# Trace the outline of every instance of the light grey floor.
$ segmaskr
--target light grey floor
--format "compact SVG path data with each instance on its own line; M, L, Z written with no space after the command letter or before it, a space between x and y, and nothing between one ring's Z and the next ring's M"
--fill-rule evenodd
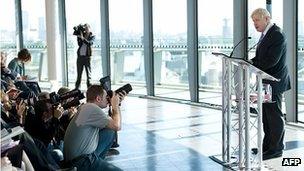
M109 156L107 160L125 170L136 170L140 171L145 170L153 171L172 170L227 170L220 165L207 157L221 154L221 111L217 110L184 104L132 97L127 97L122 104L122 118L123 126L118 136L118 141L120 145L117 149L121 154ZM283 157L270 160L264 161L265 170L304 170L304 130L296 127L286 126L285 147ZM282 166L282 158L291 157L301 158L302 164L296 167L290 167ZM231 141L237 141L236 138Z

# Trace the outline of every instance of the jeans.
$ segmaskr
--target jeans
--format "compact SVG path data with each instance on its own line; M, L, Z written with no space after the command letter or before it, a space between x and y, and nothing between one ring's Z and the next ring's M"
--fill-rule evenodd
M95 152L94 152L90 154L86 154L76 158L71 161L71 165L77 167L77 170L89 171L90 170L95 170L116 171L121 171L121 169L109 163L104 160L105 156L110 148L112 146L115 135L115 131L108 129L103 129L99 131L99 142Z
M107 152L108 152L112 145L114 140L115 135L115 131L110 129L103 129L99 131L99 142L97 148L94 153L98 156L102 158L103 160L105 157Z

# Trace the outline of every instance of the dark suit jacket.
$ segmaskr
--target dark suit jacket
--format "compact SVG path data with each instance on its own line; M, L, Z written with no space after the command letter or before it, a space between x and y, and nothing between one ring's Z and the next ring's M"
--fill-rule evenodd
M267 83L271 85L273 94L283 93L291 88L290 84L290 80L286 63L286 39L284 34L280 28L274 24L268 31L258 46L256 52L256 56L252 59L253 65L257 67L276 78L281 80L278 82L263 80L263 83Z
M87 40L84 39L83 41L81 38L77 37L78 46L79 46L77 51L77 55L80 56L80 47L83 45L81 44L86 44L87 46L86 56L90 57L91 55L92 57L92 47L91 47L93 44L93 40L94 42L95 37L91 32Z

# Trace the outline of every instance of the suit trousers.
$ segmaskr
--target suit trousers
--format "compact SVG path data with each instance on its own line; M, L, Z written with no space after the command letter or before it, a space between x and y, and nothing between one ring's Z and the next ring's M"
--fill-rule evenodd
M91 82L91 58L88 56L78 56L77 61L77 78L75 86L76 89L79 89L81 81L82 74L83 70L83 68L85 68L87 79L87 88L91 85L90 80Z
M263 145L263 152L270 151L268 150L275 151L282 151L284 148L284 132L285 134L284 125L284 121L283 114L281 110L282 106L282 93L278 93L280 94L274 94L272 95L272 99L273 103L263 103L263 128L264 132Z

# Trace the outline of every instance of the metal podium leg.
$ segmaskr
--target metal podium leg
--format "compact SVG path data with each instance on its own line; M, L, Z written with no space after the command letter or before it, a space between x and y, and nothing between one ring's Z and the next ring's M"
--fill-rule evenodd
M226 154L227 144L226 124L227 119L226 119L227 101L227 90L226 92L227 86L227 81L228 77L227 72L227 66L226 68L227 60L224 58L223 57L222 64L222 73L223 71L222 80L222 115L222 160L225 162L227 162Z
M227 162L230 163L231 161L231 118L232 112L231 114L231 109L232 103L231 105L232 97L231 99L232 95L231 86L232 86L231 79L232 81L231 70L232 68L231 61L228 61L228 79L227 96L227 103L228 101L227 108Z
M231 65L229 61L225 59L223 59L222 64L223 75L222 86L222 93L223 91L222 100L222 147L222 160L227 163L229 163L231 158L230 153L230 123L228 118L230 118L229 116L231 113L230 107L231 105L231 101L230 103L231 97Z
M240 68L239 73L240 73L239 78L241 79L240 81L239 88L238 90L240 94L239 94L237 98L239 98L239 106L238 104L239 112L239 167L240 169L244 167L243 163L244 159L244 141L243 137L244 129L243 125L244 121L243 115L244 111L244 98L243 94L244 90L243 79L242 81L243 75L243 70L244 69Z
M229 60L223 59L222 64L223 75L222 86L222 93L223 91L222 100L222 160L227 163L231 163L231 139L230 141L231 135L231 74L231 63Z
M257 132L258 136L258 154L257 153L258 161L258 167L261 168L262 166L262 153L263 155L262 148L262 111L263 113L262 108L263 97L262 92L262 79L260 74L257 74L258 88L258 112L258 124L257 128L258 128Z
M244 88L245 88L244 94L245 98L245 167L246 169L250 169L251 168L250 153L251 155L250 140L250 114L249 97L249 90L250 92L249 83L249 69L246 65L245 67L245 84Z

